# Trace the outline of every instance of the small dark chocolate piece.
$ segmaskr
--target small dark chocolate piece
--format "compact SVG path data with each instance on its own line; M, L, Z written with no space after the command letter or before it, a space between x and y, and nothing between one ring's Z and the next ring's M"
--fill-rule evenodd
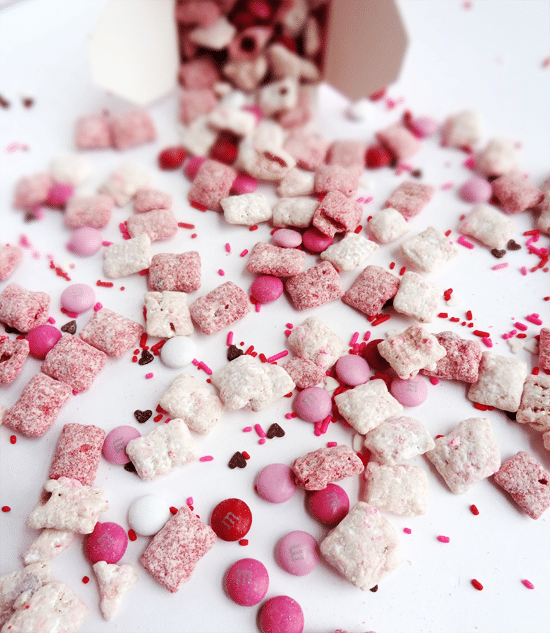
M494 257L499 259L503 257L506 253L506 250L504 249L498 250L500 249L492 249L490 252Z
M231 458L228 464L229 468L233 469L237 467L242 468L246 467L247 461L241 452L237 450Z
M134 416L139 423L145 423L152 415L152 411L150 410L138 410L134 411Z
M277 423L273 423L268 429L266 433L266 438L271 439L275 437L282 437L286 434L285 433L284 429L278 424Z
M237 358L242 355L244 354L243 350L234 345L230 345L227 352L227 357L228 361L231 361Z
M513 251L521 249L521 246L518 244L512 239L510 239L507 243L507 249Z
M146 365L150 363L154 360L154 355L150 352L147 350L143 350L141 354L141 356L137 363L140 365Z
M77 325L76 320L72 320L61 326L60 330L63 332L73 335L76 333L77 329Z

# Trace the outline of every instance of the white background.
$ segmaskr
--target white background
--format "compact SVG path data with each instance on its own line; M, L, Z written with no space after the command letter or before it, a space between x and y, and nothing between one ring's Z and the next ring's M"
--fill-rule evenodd
M213 462L191 464L158 482L146 483L102 460L95 485L105 488L111 507L100 519L126 524L126 511L133 498L152 492L162 494L170 505L180 506L192 495L196 511L206 522L214 506L224 498L238 496L250 505L254 518L247 548L221 541L201 560L191 580L174 596L153 581L137 561L148 540L141 537L130 545L122 562L136 563L141 578L110 623L101 620L95 578L78 542L51 564L56 578L69 584L91 609L81 629L84 633L255 632L257 608L240 608L223 595L222 580L226 569L241 556L257 557L268 567L271 582L267 597L285 593L296 599L305 611L306 633L330 633L339 627L356 633L372 629L378 633L548 633L548 596L550 592L550 549L549 512L536 522L520 511L491 480L483 480L463 496L453 495L426 459L413 460L429 472L431 508L425 517L409 518L386 515L397 530L405 563L380 584L378 593L361 592L323 563L309 576L297 579L279 568L273 558L274 544L289 531L302 528L321 541L327 530L306 513L302 490L284 505L271 505L255 496L252 484L261 467L273 462L291 463L295 458L330 441L351 444L350 430L334 423L325 437L316 438L307 422L284 420L291 401L284 399L261 413L229 412L211 436L198 438L202 454L215 456ZM440 119L467 107L483 116L484 142L495 136L520 142L519 165L539 187L550 174L550 69L542 64L550 52L549 3L525 0L510 2L474 1L469 9L458 1L401 1L399 5L411 40L399 82L389 88L389 97L404 103L392 110L379 101L370 120L356 124L343 118L346 100L325 87L321 90L318 129L328 138L356 137L371 141L376 131L397 120L405 108ZM70 273L73 281L91 283L103 278L100 254L88 259L75 258L63 248L69 236L59 212L47 210L43 221L27 224L11 204L16 179L47 169L51 157L73 148L73 123L78 114L125 110L130 106L91 84L85 42L104 4L103 0L27 0L0 11L0 92L12 105L0 113L0 239L15 244L24 233L33 245L10 280L34 290L47 290L52 298L51 314L60 326L68 320L59 312L59 296L68 283L48 269L48 253ZM71 399L49 432L35 441L19 436L16 446L9 443L10 429L0 428L0 505L11 505L12 512L0 515L0 574L21 568L20 555L37 535L24 521L37 502L63 423L94 423L108 430L120 424L136 425L132 411L154 407L176 374L158 361L140 368L127 357L109 361L90 391ZM196 224L197 240L183 229L169 243L154 243L153 253L199 250L203 260L203 284L192 300L230 278L247 290L252 280L239 253L259 240L268 241L270 227L264 225L255 233L225 224L223 218L191 209L186 201L188 182L178 173L159 172L156 166L157 151L176 142L177 97L173 94L149 107L159 133L158 142L120 154L113 152L88 153L95 175L81 190L93 190L122 160L131 160L152 170L154 187L173 193L177 220ZM496 354L512 355L501 335L529 313L539 312L548 326L549 276L541 271L523 277L518 269L536 265L539 259L526 253L524 231L535 227L535 214L526 213L513 217L518 227L514 237L523 249L506 254L507 270L492 271L497 262L481 244L467 250L430 278L462 299L461 306L440 308L462 319L471 308L476 328L491 331ZM235 340L271 356L285 348L285 323L298 323L314 312L346 340L371 328L363 316L338 301L299 315L284 297L234 326ZM462 152L438 148L437 138L430 139L410 162L423 171L423 180L438 189L431 203L410 225L414 235L430 225L456 233L459 216L470 208L456 196L457 187L468 177ZM447 433L460 421L477 415L463 384L439 382L423 406L404 412L423 421L433 435ZM509 420L502 412L487 412L504 459L525 449L549 468L550 460L538 434ZM97 299L108 307L140 322L145 279L136 276L116 281L113 289L96 288ZM358 195L375 198L365 209L363 224L405 177L387 170L366 173ZM226 330L210 337L194 332L199 358L216 370L224 365ZM40 364L30 358L13 385L0 388L0 402L11 407ZM255 433L244 434L241 428L259 423L266 429L274 421L285 427L286 436L259 447ZM395 244L380 249L368 262L386 267L395 260L397 271L403 264ZM103 239L120 240L118 224L131 214L131 205L116 211ZM371 331L374 338L411 323L390 310L393 319ZM245 470L228 470L227 463L236 450L246 450L252 456ZM433 332L451 329L469 337L461 325L438 320L427 327ZM350 479L343 482L352 502L357 498L359 482ZM534 367L537 359L524 349L516 356ZM359 271L342 274L343 286L348 289ZM27 144L28 151L6 151L11 143ZM36 99L32 109L21 106L22 95ZM485 588L478 593L469 582L476 577ZM525 577L535 584L531 592L520 583ZM138 428L144 433L155 427L152 420ZM474 502L481 512L475 518L468 509ZM450 544L438 543L438 534L450 536ZM192 367L187 370L201 380L206 376ZM78 318L79 329L89 320L87 313ZM80 581L86 574L93 579L86 586ZM540 329L529 326L529 339ZM547 235L538 244L548 248Z

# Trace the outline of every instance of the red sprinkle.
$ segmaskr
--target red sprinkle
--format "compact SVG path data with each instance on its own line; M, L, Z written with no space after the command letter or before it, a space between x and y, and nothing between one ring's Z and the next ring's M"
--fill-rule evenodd
M437 315L439 319L440 318L448 318L448 313L444 312L442 312Z
M132 540L132 542L137 540L137 536L134 530L133 529L129 529L128 532L128 537L131 542Z
M434 386L439 384L439 380L435 377L431 376L433 377L430 377L430 381L433 386L434 384Z
M190 206L200 211L205 212L207 211L207 207L197 202L191 201L190 202Z
M162 419L163 415L162 413L160 414L159 414L153 418L154 420L154 422L158 422Z
M144 349L147 344L147 333L144 332L141 336L140 341L140 346L143 350Z
M90 580L91 579L87 576L85 576L82 578L82 582L85 584L88 584Z
M248 539L240 539L239 541L239 545L242 546L247 546L249 543Z
M1 511L2 509L2 512L6 513L11 511L11 507L6 505L7 506L2 506Z
M178 225L181 228L191 229L195 229L195 225L193 224L181 222L179 222Z
M242 451L242 453L241 453L246 460L249 460L250 458L250 456L248 452L246 451Z
M249 228L249 231L254 231L258 229L258 226L256 225L254 225Z
M472 514L476 516L479 515L479 511L476 505L472 504L470 507L470 510Z
M177 514L178 510L176 507L172 506L169 509L172 515L173 515Z
M249 251L247 250L249 249L245 249L240 253L240 257L243 257L247 255Z
M461 235L457 240L457 244L458 243L465 247L469 249L473 249L474 248L474 244L468 241L465 237Z
M11 435L10 438L10 443L12 444L16 444L17 441L17 437L15 435Z
M376 319L372 321L371 326L376 326L380 324L385 322L390 319L391 315L387 314L376 317Z
M111 282L106 282L99 280L97 280L96 285L99 287L109 287L107 288L113 287L114 284Z
M490 333L479 330L473 330L474 331L472 333L476 336L481 337L479 338L490 337Z
M472 586L476 589L480 591L483 589L483 585L477 580L476 579L472 579L471 582Z
M489 408L485 405L478 403L474 403L474 408L475 408L482 411L487 411L488 409Z
M466 312L466 316L467 320L471 321L473 317L471 309Z

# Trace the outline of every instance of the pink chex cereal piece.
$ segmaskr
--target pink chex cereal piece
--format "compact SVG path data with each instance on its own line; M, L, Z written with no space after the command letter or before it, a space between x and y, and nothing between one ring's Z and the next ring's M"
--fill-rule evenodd
M353 284L342 297L342 301L351 306L357 309L370 317L378 314L384 303L393 297L397 292L400 283L397 277L380 267L371 265L366 267Z
M44 324L48 319L48 313L50 301L50 297L47 293L30 291L14 283L5 287L0 296L0 321L21 332L28 332L32 329Z
M56 447L48 479L58 479L62 477L78 480L81 484L90 486L94 484L105 437L105 431L97 426L74 423L64 425Z
M325 379L325 371L310 360L300 358L296 358L287 362L282 366L290 376L292 380L299 389L303 389L320 384Z
M356 453L350 448L344 445L328 448L322 448L307 454L295 460L292 467L297 485L307 490L323 490L329 483L333 483L354 475L362 473L364 469L363 463Z
M327 163L340 165L347 168L354 167L359 167L363 169L365 162L366 143L360 140L344 139L333 141L329 149L327 157Z
M87 149L105 149L111 147L111 131L107 119L101 115L88 115L78 118L75 125L75 143L77 148L82 150Z
M210 58L202 55L180 65L178 77L180 84L186 88L191 89L212 88L221 78L217 67L214 61Z
M201 116L210 113L216 107L218 100L212 90L208 88L200 88L202 89L181 90L179 100L179 117L181 122L188 126Z
M14 271L20 263L23 257L23 252L21 248L17 246L12 246L7 244L5 245L0 245L0 281L7 279Z
M550 328L543 328L540 330L539 347L539 361L538 361L540 368L547 372L550 372Z
M90 345L110 356L119 358L123 356L138 340L144 332L143 326L106 308L95 311L93 316L80 333L81 339Z
M191 25L208 26L215 22L221 15L221 9L219 4L211 0L185 0L187 1L177 3L175 14L176 20L181 23Z
M319 306L336 299L340 298L344 293L339 274L331 263L325 261L295 276L288 279L285 284L285 288L290 295L293 303L297 310L302 310Z
M105 353L96 349L82 340L70 335L64 335L48 353L41 368L44 373L51 377L69 384L74 391L78 392L85 391L90 388L94 380L106 363L107 357Z
M321 166L324 162L328 147L328 143L320 134L313 132L309 132L302 129L291 131L284 144L284 148L296 161L297 166L307 170L314 171Z
M421 148L421 143L405 126L400 123L396 123L380 131L376 135L378 141L388 149L397 161L402 161L409 158L417 152Z
M313 215L312 224L324 234L331 237L340 232L353 232L359 224L362 214L362 209L360 204L351 200L339 191L331 191L326 194Z
M191 203L197 203L209 209L220 212L223 210L219 202L230 195L231 187L234 181L237 176L237 172L231 167L211 159L207 159L202 163L192 184L188 194L188 198Z
M277 277L292 277L302 272L305 264L305 252L296 249L280 247L269 244L258 242L255 246L249 258L246 268L248 272L255 274L271 275Z
M159 209L132 216L127 221L127 230L132 238L145 233L150 237L151 242L159 240L169 239L177 233L178 229L178 225L171 209Z
M13 381L20 371L29 353L29 344L25 339L17 340L11 340L8 336L0 335L0 384L7 384Z
M147 187L142 187L137 190L134 199L134 212L137 214L145 213L149 211L161 209L172 209L172 195Z
M550 506L550 473L532 456L526 452L520 450L517 454L504 462L494 477L495 482L510 494L516 503L533 519L538 519Z
M326 193L332 191L338 191L349 197L353 196L356 192L358 188L361 169L357 167L347 168L340 165L322 165L315 171L314 189L315 193Z
M198 251L192 251L178 254L166 253L161 253L153 256L149 270L149 289L153 291L175 291L189 293L199 289L201 285L201 259Z
M515 171L505 174L492 181L493 194L502 210L506 213L510 214L514 214L535 206L541 202L543 198L543 193L536 187L520 171Z
M72 393L71 388L68 384L54 379L42 373L38 373L31 380L24 389L19 399L7 412L4 421L5 425L29 437L39 437L45 433L54 422L60 410Z
M76 196L70 199L67 205L64 215L64 224L69 228L75 229L85 226L99 229L107 226L111 218L114 206L114 200L110 195L104 194L98 194L89 196Z
M154 141L156 138L156 132L154 124L149 114L146 110L135 110L113 117L110 123L110 128L113 148L120 150L126 150L142 144Z
M450 331L446 331L434 335L440 345L446 349L447 353L443 358L438 361L435 369L431 371L427 369L422 369L421 373L425 375L450 380L457 380L469 383L475 383L478 379L478 375L479 367L482 356L482 349L480 343L476 341L464 339L458 335Z
M193 320L197 323L204 334L212 334L239 320L251 311L251 305L245 292L233 282L228 281L216 288L206 295L195 300L190 307L190 313Z
M428 184L405 181L398 186L384 205L385 208L392 208L398 211L406 218L417 216L431 199L435 191L434 187Z
M46 172L27 177L23 177L16 183L13 205L16 209L31 211L38 206L47 200L50 189L54 183L52 177Z
M189 580L199 560L211 549L217 538L215 532L196 517L188 507L184 506L180 508L177 514L173 516L155 536L140 558L141 563L153 578L173 593L177 592L185 582Z

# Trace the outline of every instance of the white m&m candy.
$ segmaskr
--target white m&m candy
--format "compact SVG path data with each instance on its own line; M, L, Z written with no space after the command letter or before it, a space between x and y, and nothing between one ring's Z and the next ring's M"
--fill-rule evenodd
M154 494L150 494L137 498L131 505L128 511L128 522L131 528L138 534L142 536L151 536L157 534L171 516L170 507L166 500Z
M193 340L185 336L175 336L174 338L168 339L161 349L161 358L164 364L171 368L181 368L191 363L196 354L196 346Z

